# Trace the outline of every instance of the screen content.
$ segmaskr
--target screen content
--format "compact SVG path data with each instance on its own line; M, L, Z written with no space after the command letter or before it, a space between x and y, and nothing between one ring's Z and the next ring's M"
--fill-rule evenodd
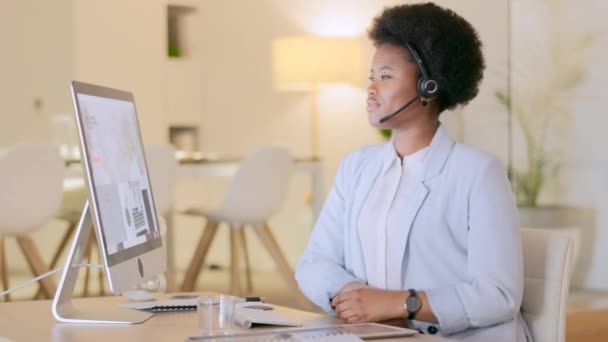
M103 98L89 95L77 94L88 153L88 160L92 175L92 183L98 206L98 212L101 222L101 230L104 236L107 252L111 255L158 238L160 233L153 208L153 201L141 143L135 109L133 102Z

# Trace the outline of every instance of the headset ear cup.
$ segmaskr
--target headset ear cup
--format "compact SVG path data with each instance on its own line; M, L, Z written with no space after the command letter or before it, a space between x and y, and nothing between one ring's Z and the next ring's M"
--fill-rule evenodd
M417 88L419 95L421 95L423 97L427 97L425 84L426 82L424 81L426 81L424 77L420 77L418 80L417 84Z
M421 77L418 81L417 86L419 94L423 97L427 98L431 98L437 95L438 87L437 82L434 80L428 80L423 77Z

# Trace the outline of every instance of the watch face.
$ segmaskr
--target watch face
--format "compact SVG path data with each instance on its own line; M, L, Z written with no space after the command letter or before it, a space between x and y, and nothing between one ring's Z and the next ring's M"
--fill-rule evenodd
M406 299L406 303L408 312L416 312L420 309L421 305L421 302L419 298L410 296Z

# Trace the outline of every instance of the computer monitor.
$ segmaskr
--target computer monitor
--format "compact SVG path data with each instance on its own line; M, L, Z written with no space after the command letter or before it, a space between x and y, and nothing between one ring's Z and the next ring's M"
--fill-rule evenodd
M71 89L81 149L82 162L88 191L88 201L85 205L53 304L53 314L61 322L113 323L137 323L149 318L149 314L110 305L99 310L91 308L75 308L71 300L79 268L79 263L87 242L92 226L96 234L103 265L110 290L117 295L122 293L143 281L148 280L165 271L166 264L162 250L162 242L139 127L133 95L129 92L78 82L72 82Z

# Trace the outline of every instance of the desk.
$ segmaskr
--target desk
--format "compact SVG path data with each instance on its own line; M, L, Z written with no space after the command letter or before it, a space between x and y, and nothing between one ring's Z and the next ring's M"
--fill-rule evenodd
M196 312L185 312L159 313L144 323L132 325L79 325L60 323L53 318L51 312L51 300L37 301L0 303L0 337L6 337L15 342L30 341L77 342L81 341L96 342L143 341L147 342L158 341L184 341L188 336L197 336L198 324ZM314 327L342 323L338 319L313 313L278 306L277 310L290 318L302 321L305 326ZM83 298L74 300L75 305L88 305L93 306L109 302L117 304L125 300L121 297L107 297L103 298ZM418 335L400 339L405 341L420 342L447 342L451 340L434 336ZM383 339L377 341L395 341L399 339ZM237 329L248 331L252 330L238 327ZM277 329L273 327L260 329Z

